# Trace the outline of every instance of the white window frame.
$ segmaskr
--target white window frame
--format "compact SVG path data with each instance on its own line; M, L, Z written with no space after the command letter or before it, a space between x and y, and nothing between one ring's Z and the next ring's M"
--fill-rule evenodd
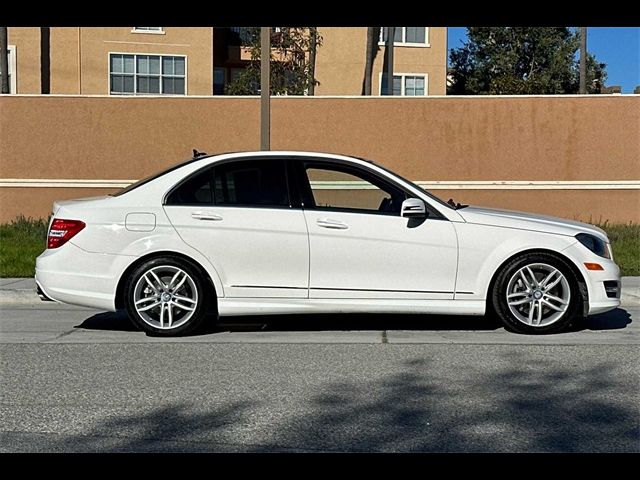
M108 68L107 83L107 89L108 95L115 96L145 96L182 97L188 95L188 56L183 54L161 53L147 53L119 52L108 52L107 55ZM159 93L137 93L137 55L144 56L175 57L180 57L184 58L185 64L185 71L184 75L185 85L185 89L184 94L165 94L161 92ZM134 93L111 93L111 55L134 55ZM162 91L162 73L160 75L160 88ZM160 58L160 67L162 72L162 58ZM175 74L171 77L177 77Z
M156 27L160 29L161 30L148 30L144 29L145 27L140 28L141 27L132 27L131 33L146 34L165 35L165 31L163 27ZM147 28L152 28L150 27L146 27Z
M425 43L406 42L406 31L407 27L395 27L402 29L402 42L394 42L394 46L409 47L430 48L430 40L429 36L430 32L430 27L425 27ZM383 30L385 27L381 27L379 41L379 45L382 46L386 45L386 43L383 39Z
M405 77L423 77L425 82L424 95L425 97L429 95L429 77L428 73L413 73L393 72L393 77L401 77L401 96L389 95L384 95L384 97L395 98L403 97L410 98L418 98L423 97L418 95L413 96L409 96L405 95ZM379 96L383 96L382 93L382 76L387 72L379 72Z
M16 45L7 45L8 55L8 72L10 75L9 94L17 94L17 83L16 79L17 75L16 60Z

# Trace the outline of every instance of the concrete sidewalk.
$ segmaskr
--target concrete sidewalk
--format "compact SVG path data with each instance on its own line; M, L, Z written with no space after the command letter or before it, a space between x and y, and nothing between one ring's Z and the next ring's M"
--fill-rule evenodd
M0 278L0 305L5 304L24 304L37 303L42 302L35 292L36 288L35 282L33 278ZM640 277L622 277L622 293L621 298L622 306L640 306Z

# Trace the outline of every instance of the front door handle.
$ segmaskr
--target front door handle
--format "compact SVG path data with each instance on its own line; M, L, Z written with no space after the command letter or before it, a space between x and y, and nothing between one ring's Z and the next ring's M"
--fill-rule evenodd
M195 212L192 212L191 217L194 219L200 220L215 221L219 221L223 220L223 217L219 215L199 211Z
M325 228L332 229L340 229L340 230L349 228L348 225L342 222L334 220L328 219L318 219L316 222L318 226Z

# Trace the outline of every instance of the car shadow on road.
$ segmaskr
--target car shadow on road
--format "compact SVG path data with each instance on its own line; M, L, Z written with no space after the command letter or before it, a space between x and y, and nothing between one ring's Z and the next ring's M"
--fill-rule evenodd
M219 331L333 331L408 330L438 331L443 330L473 330L486 331L499 329L503 327L498 320L490 317L478 316L429 315L423 314L307 314L299 315L278 315L225 317L221 318L218 324L210 327L210 332Z
M216 323L213 317L198 335L218 333L224 331L241 332L256 331L323 331L388 330L496 330L503 327L499 321L490 317L472 316L421 315L377 314L298 314L294 315L264 315L223 317ZM99 313L91 316L75 327L90 330L121 331L138 331L137 327L130 322L125 311Z
M615 330L627 328L628 325L632 323L631 315L628 311L622 308L617 308L617 309L604 313L587 317L574 322L569 330L574 332L587 330L592 331L611 330Z
M134 332L139 330L129 319L125 311L119 311L117 312L107 312L96 314L84 320L80 325L77 325L73 328L92 330L115 331Z
M339 331L402 330L425 331L495 331L504 328L496 316L467 316L399 314L298 314L296 315L264 315L229 317L222 317L217 324L212 318L200 332L195 335L204 335L222 332L297 331ZM619 308L613 311L578 320L571 327L570 332L625 329L632 321L631 316L626 310ZM92 315L75 328L96 330L133 332L138 330L129 320L124 310L113 313L109 312Z

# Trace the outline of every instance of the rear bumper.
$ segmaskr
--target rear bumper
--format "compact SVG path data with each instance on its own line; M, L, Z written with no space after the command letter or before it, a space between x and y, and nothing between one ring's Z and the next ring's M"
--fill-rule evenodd
M42 301L45 301L54 302L54 300L48 297L44 292L40 285L39 285L36 280L36 292L39 297Z
M134 258L127 256L103 254L87 252L70 242L57 249L47 250L36 259L36 267L35 278L38 294L41 299L110 311L115 311L115 297L118 282L121 274Z

